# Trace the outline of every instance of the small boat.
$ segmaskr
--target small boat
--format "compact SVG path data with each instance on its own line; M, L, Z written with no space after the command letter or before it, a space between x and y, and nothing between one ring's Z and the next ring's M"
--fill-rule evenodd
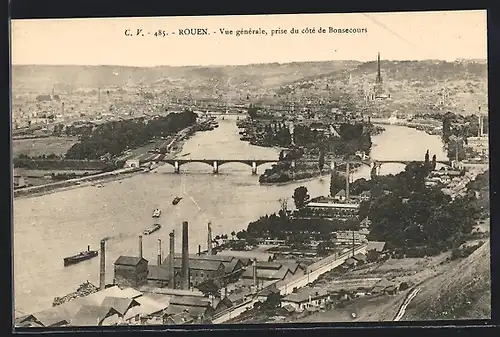
M187 154L183 154L182 157L184 157L190 155L190 153L185 153Z
M104 186L102 184L98 184L97 186L98 188L102 188Z
M87 251L83 251L75 255L68 257L64 258L64 266L67 266L78 263L82 261L90 259L97 256L99 251L95 250L90 250L90 246L88 246L88 250Z
M157 218L160 217L161 213L161 210L159 209L155 209L153 212L152 216L153 218Z
M153 233L161 228L161 225L159 224L154 224L154 226L145 230L144 230L143 234L145 235L149 235Z
M172 202L173 205L177 205L182 199L182 197L176 197Z

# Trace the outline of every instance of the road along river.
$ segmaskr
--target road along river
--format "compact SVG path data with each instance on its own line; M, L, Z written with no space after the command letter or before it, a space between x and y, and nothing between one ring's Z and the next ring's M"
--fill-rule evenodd
M20 313L29 313L50 307L55 296L62 296L75 290L80 283L87 280L97 285L99 274L99 257L68 267L63 267L63 258L86 249L88 245L98 250L101 238L109 237L106 246L106 282L113 282L113 262L121 255L138 255L138 235L153 224L151 216L153 209L159 208L163 211L159 221L162 227L158 232L143 238L143 254L151 263L156 264L157 239L162 238L164 257L168 251L168 234L172 229L176 230L176 247L180 248L180 238L181 221L189 221L190 231L190 252L196 252L199 244L206 248L206 223L211 220L214 235L225 234L247 228L248 223L267 213L274 213L279 207L279 198L289 197L289 207L293 205L292 196L294 189L301 185L306 185L311 196L327 195L329 191L329 179L316 179L279 186L259 186L258 176L252 176L250 167L244 164L231 163L220 166L218 175L213 175L209 164L191 163L181 166L181 174L174 174L171 165L164 165L155 172L140 174L123 180L106 183L102 188L88 186L35 197L14 200L14 289L15 309ZM277 149L256 147L241 141L234 119L220 120L220 127L210 132L201 132L188 139L183 147L182 158L261 159L275 160L279 154ZM372 158L382 160L396 159L407 160L422 160L427 149L439 159L447 159L440 138L417 130L399 126L385 125L386 131L373 137ZM381 167L381 174L396 173L405 167L401 164L386 164ZM362 167L352 178L369 177L370 168ZM175 196L182 196L183 200L176 206L171 205ZM269 164L258 167L261 173Z

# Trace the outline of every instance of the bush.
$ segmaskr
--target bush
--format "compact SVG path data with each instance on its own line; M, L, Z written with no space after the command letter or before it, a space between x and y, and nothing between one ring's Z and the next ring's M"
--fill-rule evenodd
M402 291L406 290L410 287L409 286L406 282L402 282L400 285L399 290Z
M482 241L478 243L479 244L469 246L465 246L453 249L452 252L451 256L451 260L454 260L468 257L470 255L480 247L484 244L483 243Z

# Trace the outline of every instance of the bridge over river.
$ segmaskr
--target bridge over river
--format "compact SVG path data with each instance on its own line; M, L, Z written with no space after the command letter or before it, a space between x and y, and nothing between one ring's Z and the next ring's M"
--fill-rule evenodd
M250 166L252 170L252 174L257 174L257 169L259 165L274 163L278 163L278 160L250 159L161 159L160 161L171 165L174 167L175 173L180 173L180 167L187 163L202 163L212 166L214 174L218 173L219 167L222 165L229 163L241 163ZM349 166L353 164L356 165L365 165L369 167L375 167L379 169L381 165L391 163L398 163L406 165L412 162L419 162L423 163L425 161L403 160L396 159L388 160L357 160L335 159L330 160L330 168L333 169L338 165L346 165L346 170L349 171ZM317 163L318 159L299 159L295 160L283 160L279 162L289 162L293 168L298 162L302 163L306 162ZM438 160L435 162L450 166L451 166L451 160Z

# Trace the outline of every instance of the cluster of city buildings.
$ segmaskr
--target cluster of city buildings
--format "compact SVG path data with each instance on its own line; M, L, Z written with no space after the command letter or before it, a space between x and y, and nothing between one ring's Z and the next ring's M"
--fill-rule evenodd
M16 95L13 100L12 109L12 124L14 130L29 128L38 128L47 129L52 125L63 123L70 124L75 121L91 122L96 124L119 119L154 115L165 111L165 102L156 95L140 92L136 93L118 89L113 90L97 89L89 92L77 91L71 93L32 95Z

